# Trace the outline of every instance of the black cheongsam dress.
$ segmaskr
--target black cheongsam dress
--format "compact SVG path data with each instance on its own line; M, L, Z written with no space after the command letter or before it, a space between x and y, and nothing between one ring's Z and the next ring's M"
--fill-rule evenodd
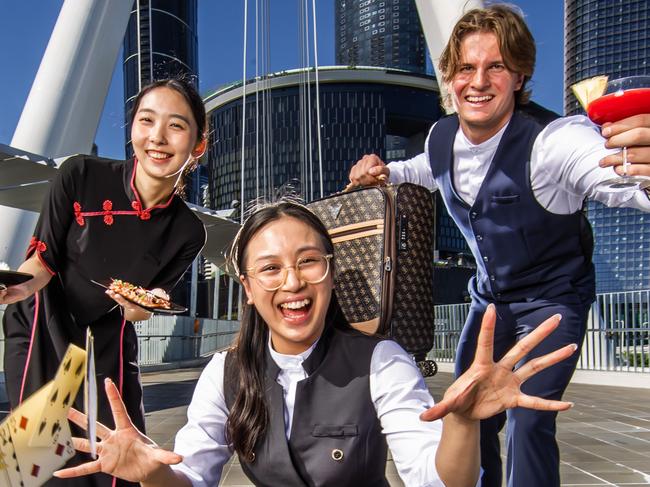
M119 306L105 294L103 289L90 281L117 278L149 288L163 288L169 293L203 247L206 237L205 229L200 221L177 195L154 207L144 209L134 183L136 160L118 161L80 155L66 160L62 165L46 199L27 253L29 258L34 252L52 275L50 282L36 295L6 308L3 323L6 342L4 364L7 390L12 409L53 377L70 342L85 349L85 329L90 327L94 337L98 386L98 418L103 424L113 426L113 420L103 386L104 378L110 377L119 388L129 414L137 427L144 432L142 389L137 362L137 337L132 323L124 320ZM113 478L100 474L75 480L52 480L46 485L113 485ZM82 408L82 394L78 394L76 408ZM74 463L78 463L87 458L75 458Z

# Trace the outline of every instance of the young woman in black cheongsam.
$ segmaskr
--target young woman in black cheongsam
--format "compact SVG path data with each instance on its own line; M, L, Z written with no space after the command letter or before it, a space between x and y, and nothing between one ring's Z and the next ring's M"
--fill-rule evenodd
M8 304L3 321L6 344L4 366L8 396L13 408L52 378L70 342L84 347L85 330L89 326L94 336L98 380L111 379L121 391L129 414L138 428L144 428L141 386L137 361L137 337L132 323L149 318L149 312L92 283L114 277L151 289L162 295L169 293L205 244L205 228L180 197L184 175L193 168L206 147L206 113L201 98L191 85L179 80L162 80L145 87L136 98L133 105L131 139L135 155L130 161L118 161L83 155L72 156L62 164L45 200L37 226L27 252L27 259L18 270L34 275L31 280L0 292L0 304ZM102 390L98 402L98 418L112 425L109 404ZM108 476L82 480L84 485L109 485L114 481Z

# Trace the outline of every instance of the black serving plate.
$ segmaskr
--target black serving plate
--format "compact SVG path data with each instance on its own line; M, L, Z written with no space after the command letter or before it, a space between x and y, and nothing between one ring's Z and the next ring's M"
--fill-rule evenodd
M26 273L19 272L15 271L4 270L0 270L0 289L23 283L33 278L33 275Z
M187 308L177 304L170 302L170 307L169 309L157 307L151 307L143 305L132 300L127 297L121 295L124 299L128 301L141 308L151 312L155 314L172 315L179 314L186 312ZM91 282L104 288L108 290L110 285L112 282L111 278L106 280L101 280L99 281L91 280Z

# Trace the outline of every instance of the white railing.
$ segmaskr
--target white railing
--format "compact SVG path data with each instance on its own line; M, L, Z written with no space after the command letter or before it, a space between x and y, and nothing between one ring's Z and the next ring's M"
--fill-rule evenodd
M181 367L185 365L199 365L203 360L207 360L215 351L223 349L229 346L235 337L239 329L239 321L200 319L196 322L192 318L181 316L154 316L148 321L136 323L135 327L138 334L139 356L139 363L145 370L150 367L167 365L173 367ZM4 338L0 330L0 403L7 401L4 385ZM0 307L0 323L2 320L4 307Z
M592 306L589 314L586 333L577 369L650 373L650 290L626 292L599 294ZM428 357L441 362L454 362L456 350L462 327L469 311L469 303L442 305L435 307L435 323L434 345Z
M578 364L578 369L650 373L650 290L629 292L599 294L590 311L586 334ZM208 356L215 351L227 347L233 340L239 328L238 321L215 320L202 318L197 320L182 316L155 316L150 320L135 324L139 339L139 364L147 366L169 363L180 363ZM469 311L469 303L436 306L434 344L429 357L440 362L454 362L456 350L462 327ZM4 352L4 339L0 338L0 370L2 370L2 359ZM3 312L0 306L0 321Z
M235 321L204 319L195 319L183 316L154 316L149 320L135 324L139 345L139 364L145 366L169 363L180 363L209 356L217 350L223 349L229 346L239 329L239 322Z
M217 350L223 349L229 346L239 329L239 322L235 321L206 319L202 318L197 320L184 316L163 316L155 315L149 320L135 324L139 345L139 363L146 366L167 363L177 363L209 356ZM0 336L0 372L3 371L4 337ZM2 321L3 309L0 308L0 322Z

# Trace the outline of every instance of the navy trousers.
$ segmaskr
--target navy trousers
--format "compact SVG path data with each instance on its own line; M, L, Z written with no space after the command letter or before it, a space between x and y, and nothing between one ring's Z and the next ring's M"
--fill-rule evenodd
M498 434L507 421L507 487L547 487L560 486L559 469L559 451L555 438L557 413L515 408L481 422L481 464L483 471L481 482L482 487L502 487L502 467ZM559 327L516 366L518 367L529 360L550 352L568 344L575 343L580 347L585 334L587 317L590 305L583 302L574 294L548 300L533 300L529 302L496 304L497 320L495 331L494 358L497 362L519 340L536 328L541 322L557 313L563 315ZM522 386L522 391L527 394L555 400L561 399L574 371L580 352L579 348L572 357L540 372L526 381ZM487 303L474 300L462 333L457 351L456 376L461 374L472 364L481 322Z

